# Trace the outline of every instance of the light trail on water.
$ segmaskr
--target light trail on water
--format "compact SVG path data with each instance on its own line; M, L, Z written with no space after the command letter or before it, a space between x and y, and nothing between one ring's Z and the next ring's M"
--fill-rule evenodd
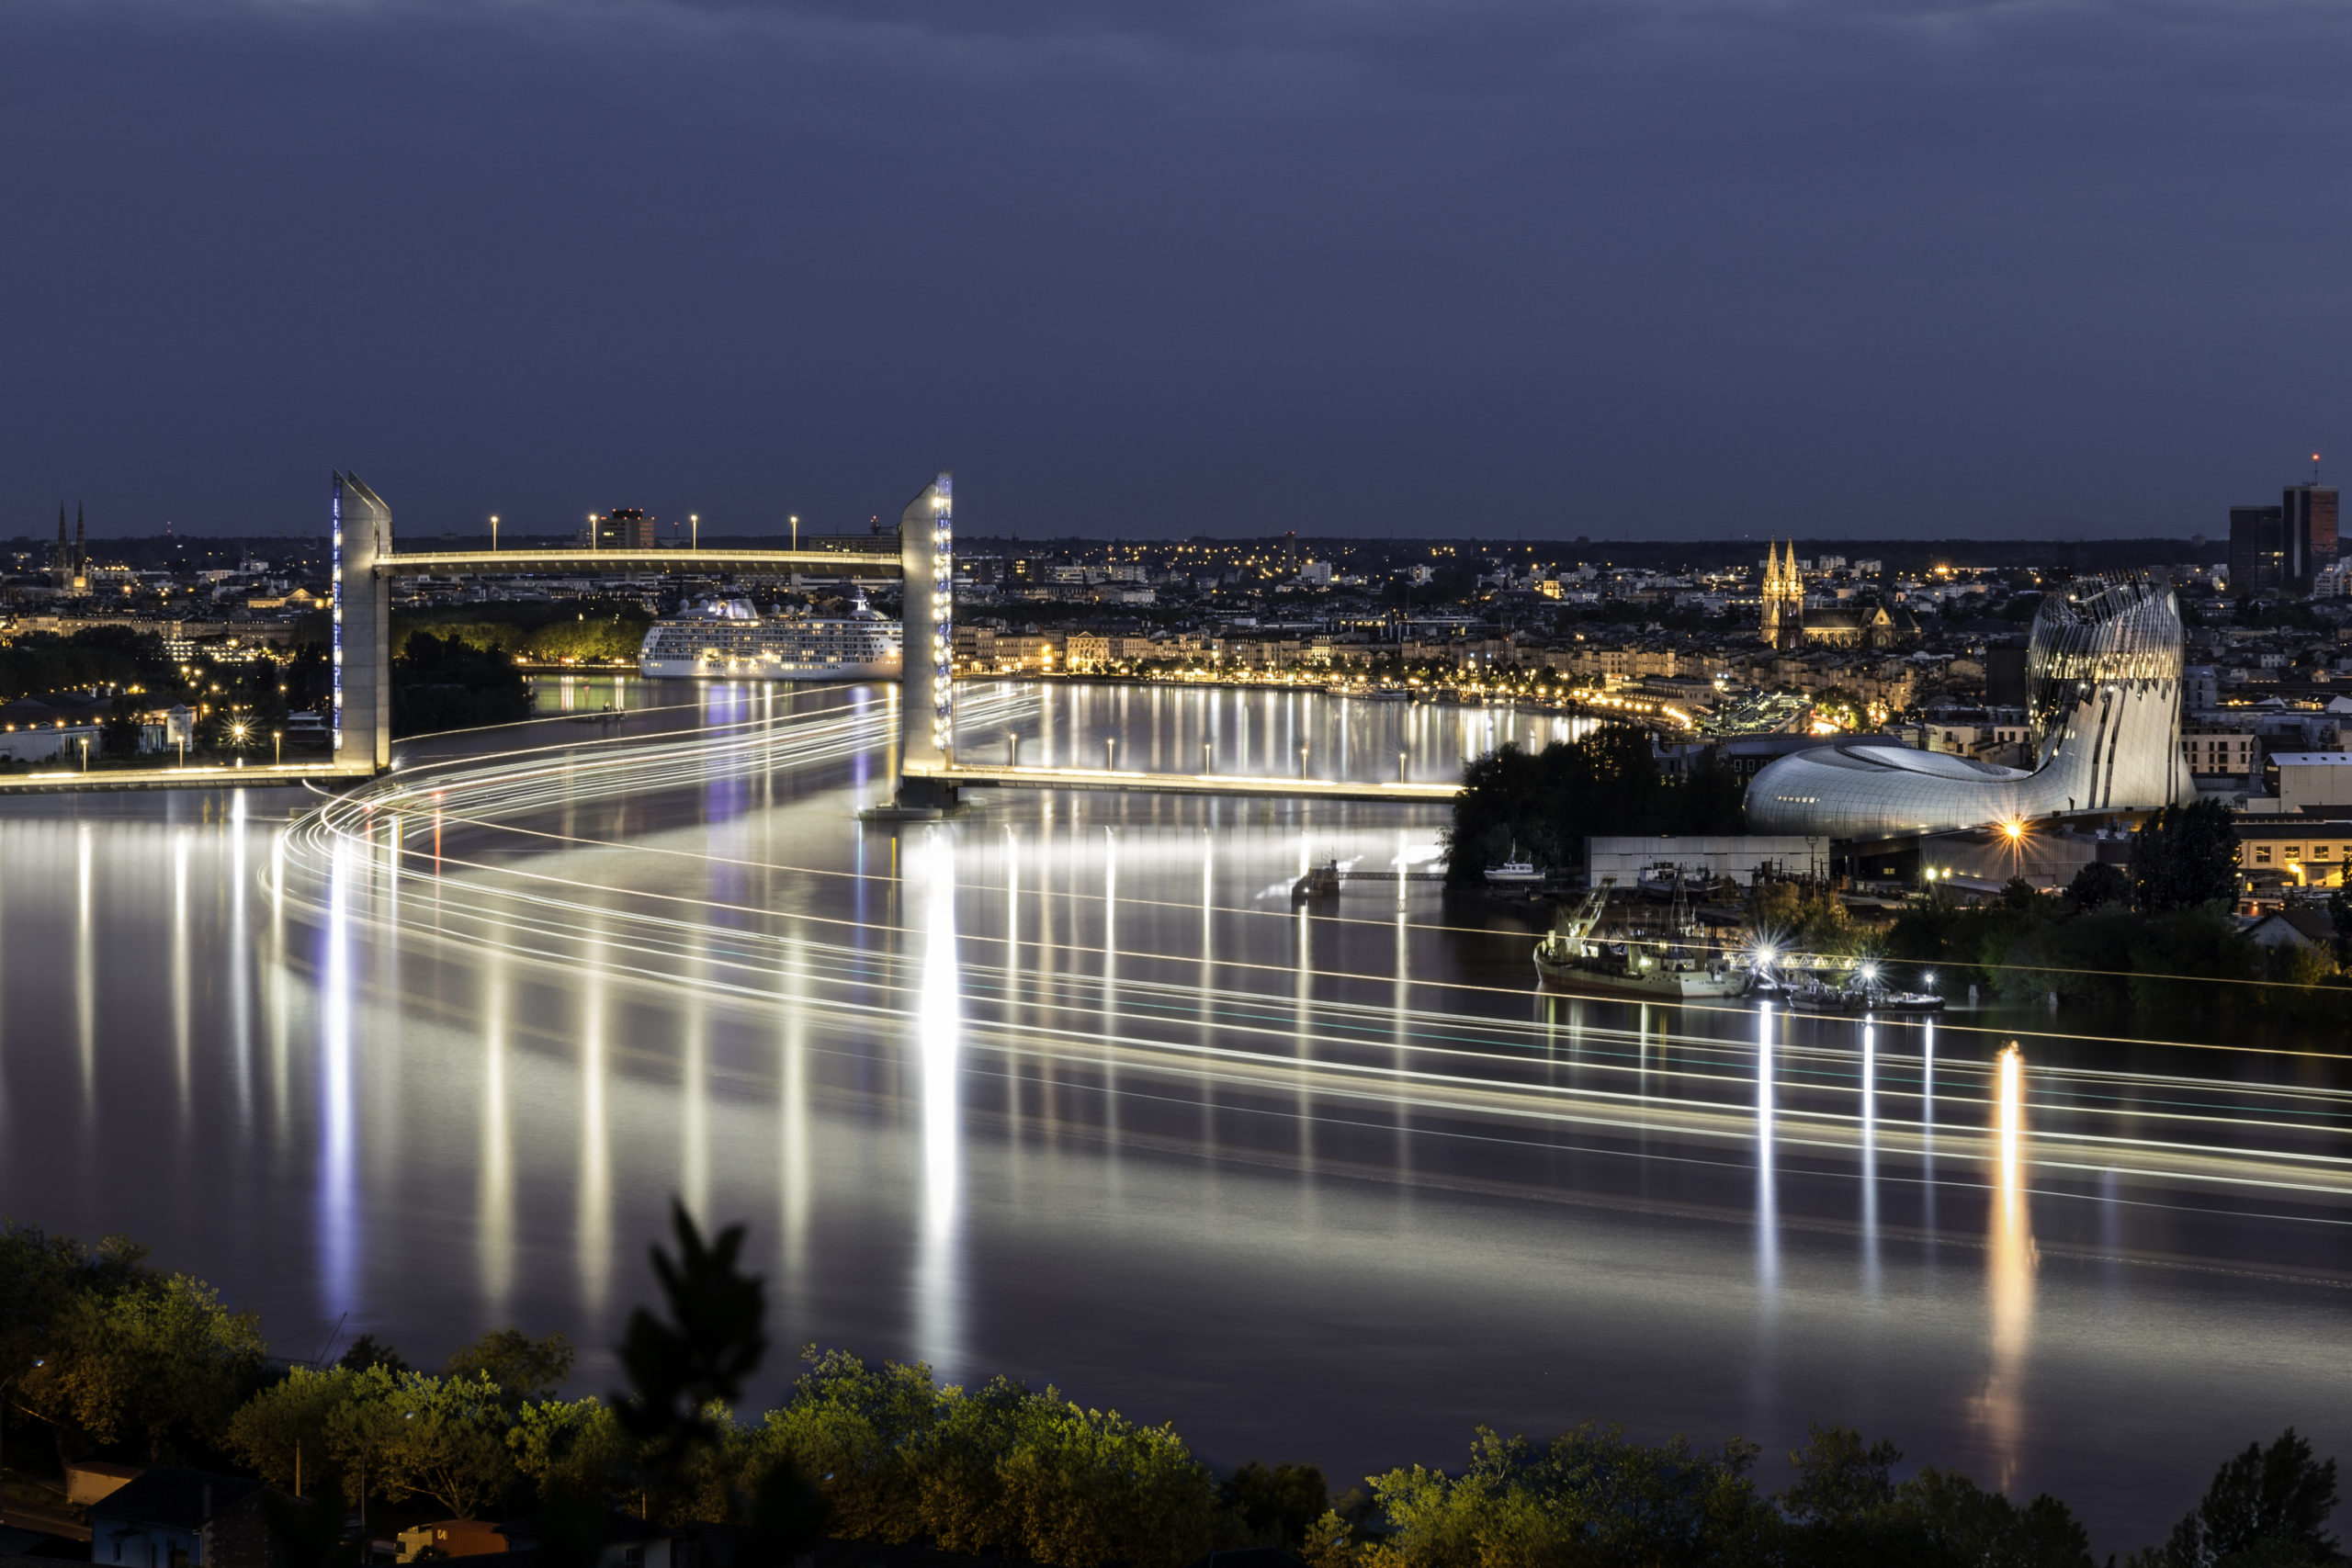
M265 880L269 894L312 921L355 921L400 937L697 1000L742 1017L803 1016L809 1052L854 1056L878 1032L911 1028L936 1040L952 1016L955 1051L924 1060L934 1082L997 1076L1016 1101L1024 1077L1049 1072L1062 1091L1221 1108L1221 1114L1410 1125L1419 1138L1467 1137L1554 1155L1566 1148L1637 1163L1749 1165L1763 1126L1789 1178L1972 1187L2017 1183L1996 1125L2005 1068L1951 1052L1969 1026L1948 1023L1937 1083L1907 1025L1878 1023L1865 1056L1852 1023L1783 1029L1771 1047L1777 1093L1757 1096L1758 1045L1696 1029L1626 1028L1582 1018L1614 1006L1438 976L1421 977L1210 950L1214 922L1311 919L1213 898L1178 899L1114 886L1119 838L1107 840L1102 891L1018 881L1019 857L1053 862L1052 811L1029 842L950 823L902 830L912 870L852 871L536 826L535 815L821 770L888 749L897 716L888 705L845 703L727 721L683 737L534 746L409 771L317 808L291 825ZM2033 1066L2035 1192L2073 1199L2121 1179L2162 1195L2122 1201L2287 1199L2286 1219L2335 1226L2352 1181L2342 1136L2352 1124L2352 1093L2308 1084L2266 1085L2065 1063ZM919 883L932 914L905 923L657 888L629 874L638 856L760 873L793 886ZM1120 909L1182 909L1204 921L1199 952L1081 938L1076 916L1091 908L1107 932ZM1496 934L1406 917L1311 919L1430 939ZM1012 901L1016 915L1001 931L954 919L957 907ZM1000 694L966 708L975 725L1001 724L1023 705ZM1047 942L1022 932L1021 899L1040 922L1065 909L1065 935ZM1572 1060L1560 1056L1561 1011L1578 1010ZM1661 1134L1685 1146L1673 1154L1644 1147ZM342 886L364 863L370 889Z

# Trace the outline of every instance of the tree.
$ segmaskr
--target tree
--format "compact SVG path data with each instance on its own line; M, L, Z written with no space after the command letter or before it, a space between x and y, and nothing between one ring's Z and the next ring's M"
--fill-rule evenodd
M77 1297L58 1325L59 1340L44 1388L52 1417L64 1415L103 1445L127 1441L143 1449L151 1464L181 1446L210 1441L223 1428L258 1377L266 1349L254 1314L230 1314L209 1286L187 1275L143 1277L107 1298L89 1292Z
M334 1473L330 1426L336 1412L353 1397L357 1375L338 1366L322 1371L297 1366L283 1379L257 1393L236 1411L226 1430L224 1446L272 1486L289 1492L311 1492L311 1481Z
M1218 1487L1218 1502L1236 1517L1255 1543L1298 1550L1321 1516L1330 1509L1328 1482L1319 1466L1286 1462L1270 1468L1250 1461L1235 1470Z
M505 1437L512 1424L512 1411L500 1386L484 1376L440 1378L411 1371L401 1376L396 1391L401 1419L384 1424L383 1483L386 1495L395 1503L413 1494L429 1497L451 1517L470 1519L512 1487L518 1473Z
M763 1282L736 1266L745 1235L741 1225L729 1227L707 1243L682 1203L673 1201L673 1225L679 1251L674 1258L657 1246L651 1249L652 1265L667 1307L666 1319L640 1306L632 1314L619 1354L632 1386L613 1401L619 1427L633 1441L642 1485L673 1501L696 1482L707 1483L710 1461L729 1449L733 1426L724 1416L763 1358L767 1345ZM723 1521L745 1526L757 1548L778 1557L794 1557L820 1537L825 1517L825 1499L805 1482L787 1457L779 1457L749 1486L731 1475L718 1482Z
M398 1437L397 1429L408 1416L400 1394L399 1377L388 1365L378 1361L356 1371L346 1368L346 1396L328 1413L326 1424L329 1450L340 1468L345 1490L355 1496L363 1520L370 1490L382 1490L386 1453Z
M516 1414L505 1438L520 1474L544 1493L582 1496L609 1489L628 1470L633 1451L609 1405L594 1396L571 1402L544 1401L525 1405Z
M1112 1412L1040 1400L1024 1411L1016 1445L996 1466L1006 1510L1019 1525L1019 1555L1057 1568L1091 1568L1114 1560L1153 1568L1176 1568L1206 1553L1212 1546L1216 1493L1211 1476L1170 1426L1141 1427Z
M1777 1523L1778 1516L1755 1493L1748 1474L1757 1452L1753 1445L1736 1441L1717 1449L1697 1449L1679 1438L1657 1445L1632 1444L1617 1427L1587 1424L1542 1445L1479 1427L1467 1469L1458 1479L1418 1466L1373 1478L1374 1487L1392 1530L1369 1554L1383 1568L1453 1568L1456 1564L1514 1562L1696 1564L1723 1561Z
M2087 1535L2063 1505L2043 1495L2021 1508L1996 1493L1987 1493L1965 1477L1928 1469L1901 1483L1892 1475L1902 1456L1891 1442L1867 1443L1851 1428L1815 1427L1804 1448L1791 1454L1797 1480L1776 1499L1787 1522L1778 1557L1813 1568L1872 1568L1895 1562L1923 1568L2091 1568Z
M923 1483L918 1463L929 1450L944 1403L961 1398L961 1390L940 1391L927 1366L885 1363L877 1369L842 1350L822 1352L810 1345L803 1353L810 1365L784 1407L768 1412L761 1431L761 1444L788 1457L803 1474L819 1477L836 1533L853 1539L900 1543L923 1534Z
M2237 845L2228 809L2216 800L2201 799L2188 805L2162 807L2142 825L2132 840L2130 865L2134 907L2144 913L2158 914L2215 902L2228 902L2235 897Z
M52 1383L62 1370L50 1353L57 1348L67 1316L85 1299L107 1300L147 1276L141 1265L146 1249L119 1235L109 1235L92 1248L69 1236L50 1235L38 1226L0 1221L0 1382L13 1382L28 1373L36 1359L50 1359L42 1381Z
M117 695L108 715L101 727L102 750L105 755L113 758L133 757L139 753L142 740L142 728L136 706L128 695Z
M2079 869L2065 889L2065 899L2075 910L2086 910L2128 900L2132 893L2132 879L2120 867L2109 862L2092 861Z
M450 1355L444 1370L451 1379L486 1378L498 1386L511 1404L544 1399L553 1394L571 1372L575 1354L567 1336L556 1332L536 1340L512 1325L492 1331Z
M379 1366L394 1375L411 1371L409 1364L390 1345L379 1342L373 1334L361 1334L350 1346L336 1363L345 1371L363 1371Z
M2324 1564L2337 1561L2338 1541L2324 1527L2338 1500L2335 1461L2314 1461L2310 1446L2290 1426L2266 1450L2258 1441L2222 1464L2197 1508L2180 1521L2165 1545L2134 1557L2135 1568L2208 1568L2237 1562L2269 1565Z

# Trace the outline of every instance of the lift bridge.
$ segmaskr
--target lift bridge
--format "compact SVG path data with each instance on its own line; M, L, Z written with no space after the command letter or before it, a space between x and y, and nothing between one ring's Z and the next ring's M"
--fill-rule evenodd
M953 807L964 786L1023 787L1368 800L1450 801L1459 789L1453 784L1361 782L1097 769L958 764L956 753L953 675L953 518L951 474L942 471L902 510L897 548L868 551L674 547L638 550L598 548L396 551L390 508L355 475L337 472L333 486L333 776L369 778L390 765L390 631L391 579L401 576L483 576L690 571L775 574L808 571L838 578L899 581L905 584L899 769L894 805L915 811Z

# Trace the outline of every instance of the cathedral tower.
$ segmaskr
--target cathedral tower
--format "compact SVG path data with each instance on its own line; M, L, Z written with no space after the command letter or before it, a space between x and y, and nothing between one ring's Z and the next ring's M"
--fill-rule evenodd
M1804 640L1804 589L1792 538L1784 558L1776 545L1769 542L1761 599L1761 637L1766 646L1783 652L1800 649Z

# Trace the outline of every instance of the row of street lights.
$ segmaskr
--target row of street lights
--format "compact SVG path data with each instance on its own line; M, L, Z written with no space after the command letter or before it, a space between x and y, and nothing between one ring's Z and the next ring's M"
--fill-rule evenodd
M498 551L498 532L502 518L497 514L490 514L488 519L492 536L492 552ZM690 548L698 550L698 513L690 513ZM792 548L797 552L798 518L796 513L788 517L792 539ZM592 527L597 520L597 514L592 513L587 515Z

